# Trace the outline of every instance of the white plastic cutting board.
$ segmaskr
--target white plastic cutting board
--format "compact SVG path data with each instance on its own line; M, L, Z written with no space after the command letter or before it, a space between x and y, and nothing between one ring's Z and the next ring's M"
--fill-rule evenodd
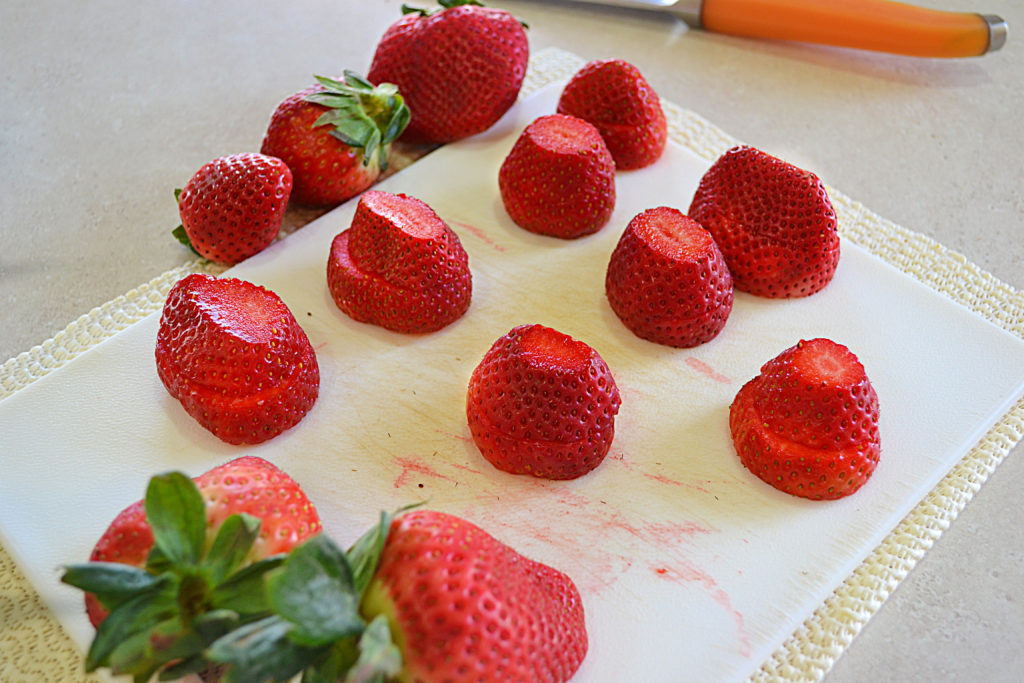
M152 315L0 402L0 532L3 542L76 641L85 646L92 637L78 593L58 583L61 564L83 561L115 513L141 496L150 475L173 468L195 475L247 452L272 460L298 480L318 507L328 532L347 545L375 520L379 511L420 500L473 521L523 553L570 573L583 593L592 645L576 681L725 681L742 679L760 666L1024 392L1024 343L845 241L836 279L822 292L806 299L778 301L737 294L731 318L718 339L693 350L677 350L641 341L623 328L606 303L603 286L607 259L629 219L646 208L667 204L685 211L707 163L677 145L650 169L618 173L618 205L610 223L596 235L569 242L525 233L506 217L497 190L497 169L520 131L536 116L553 112L561 85L554 85L518 105L490 132L433 152L378 187L422 198L451 224L470 255L475 290L468 314L447 329L427 336L404 336L351 321L334 307L324 279L331 238L349 225L356 202L342 206L229 272L277 291L291 308L316 348L321 370L321 397L298 427L256 448L224 445L192 421L160 385L152 358L159 314ZM858 353L881 399L882 460L874 476L858 494L837 502L808 502L776 491L747 473L732 450L726 421L734 393L765 361L802 338L829 336ZM613 370L623 401L610 456L595 472L572 482L549 482L499 473L480 457L469 437L464 411L466 380L492 342L516 325L535 322L552 326L594 346Z

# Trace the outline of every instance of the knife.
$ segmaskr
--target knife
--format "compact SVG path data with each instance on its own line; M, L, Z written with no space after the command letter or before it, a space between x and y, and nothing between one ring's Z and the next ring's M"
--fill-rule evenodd
M737 36L813 43L921 57L954 58L978 56L1001 49L1008 35L1008 22L995 15L945 11L921 7L891 0L572 0L570 1L667 12L679 17L691 27Z

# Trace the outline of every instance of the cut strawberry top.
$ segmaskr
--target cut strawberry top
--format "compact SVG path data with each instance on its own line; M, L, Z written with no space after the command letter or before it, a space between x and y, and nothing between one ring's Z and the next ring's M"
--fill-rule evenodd
M444 223L427 205L419 201L410 201L408 197L380 191L368 191L361 200L369 211L390 221L405 234L418 239L433 239L441 237L444 232Z
M791 365L792 379L803 385L827 385L841 387L853 385L862 381L865 375L864 367L855 355L846 347L824 338L803 340L793 348L789 361Z
M587 144L590 148L595 149L603 145L603 140L595 128L581 119L571 116L559 114L553 114L538 119L527 128L527 133L535 145L552 153L563 155L574 155L579 153L582 141Z
M635 229L642 240L662 255L673 260L682 260L698 258L707 254L713 242L712 236L695 221L676 210L666 207L659 207L647 211L640 215L635 225Z
M520 338L519 343L522 354L536 361L542 366L572 373L580 372L591 362L592 350L587 344L551 328L539 325L527 327Z
M197 305L214 324L243 341L255 344L268 343L280 334L280 325L289 325L288 319L290 315L282 301L268 299L263 291L250 287L232 286L232 282L225 280L210 283L208 296L196 300ZM225 282L228 286L215 286Z

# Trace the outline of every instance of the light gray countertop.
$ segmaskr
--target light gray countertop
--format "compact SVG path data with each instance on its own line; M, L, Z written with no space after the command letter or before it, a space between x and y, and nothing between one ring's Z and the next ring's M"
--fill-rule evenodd
M378 37L400 14L401 1L189 2L101 0L86 2L5 2L0 23L0 244L0 362L43 342L80 315L191 258L168 234L179 221L172 195L203 163L221 155L258 149L270 113L280 100L308 83L312 74L338 74L344 67L365 73ZM931 7L998 14L1010 22L1010 37L1002 51L975 59L931 60L804 45L760 42L690 30L671 17L610 8L584 9L564 2L495 2L528 22L532 51L555 46L589 59L620 56L638 66L662 97L702 116L737 138L814 171L826 182L898 225L930 236L1017 289L1024 289L1024 134L1019 126L1024 105L1024 44L1013 31L1024 26L1024 5L1014 0L920 0ZM1018 445L960 516L892 595L826 676L830 683L873 681L1011 681L1024 669L1024 533L1017 494L1024 477L1024 447Z

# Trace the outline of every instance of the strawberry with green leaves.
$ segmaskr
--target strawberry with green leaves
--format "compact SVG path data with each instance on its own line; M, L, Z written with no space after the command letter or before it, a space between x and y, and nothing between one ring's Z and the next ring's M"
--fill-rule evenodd
M281 297L268 289L240 279L193 274L181 279L171 290L164 304L157 336L155 355L158 374L168 391L197 422L225 442L238 445L261 443L296 425L313 406L319 394L319 365L308 338Z
M392 331L409 334L435 332L463 316L470 304L472 293L472 278L467 255L457 235L425 202L410 196L370 190L361 197L349 228L336 236L332 243L327 268L328 287L338 308L355 320L380 326Z
M291 171L281 159L255 153L244 153L217 158L200 168L180 192L176 193L181 224L174 232L175 236L204 258L228 265L233 265L261 251L269 245L278 235L292 190L293 180Z
M495 342L472 373L468 386L466 408L471 434L482 455L498 469L515 474L525 474L548 479L573 479L588 473L601 463L610 449L614 436L614 420L621 403L619 392L609 367L592 347L552 328L536 324L517 326Z
M316 76L318 84L288 97L278 105L272 116L261 147L262 153L280 158L292 171L294 182L292 197L299 204L317 207L334 207L370 187L387 167L392 144L409 122L409 110L395 85L385 82L375 87L352 71L345 71L342 81Z
M518 226L530 232L565 239L574 239L597 232L610 220L616 202L615 163L598 130L591 124L579 118L560 114L553 114L540 117L527 126L516 141L500 167L498 181L501 198L507 213Z
M248 455L212 469L193 480L176 471L152 478L143 499L125 509L115 518L94 548L89 562L67 567L61 581L86 591L87 614L97 630L85 662L88 672L108 666L114 674L129 674L143 682L158 672L172 679L207 670L212 664L203 651L222 635L270 613L262 588L263 576L282 562L283 554L322 531L318 514L296 481L268 461Z
M267 575L267 600L275 612L269 617L242 627L213 643L209 657L227 666L227 681L284 681L302 672L304 681L502 681L563 683L571 678L586 656L588 641L581 596L570 577L558 570L525 557L473 524L447 513L420 509L391 518L383 514L379 525L344 553L323 535L294 550L281 567Z
M455 141L484 131L492 127L516 101L527 69L529 46L524 26L507 11L484 6L475 0L439 0L440 10L430 11L403 6L404 17L388 27L378 43L366 78L374 83L392 82L397 85L411 111L411 120L402 137L403 142L439 144Z
M657 343L680 348L692 347L708 342L721 332L732 310L733 300L732 278L721 253L710 234L695 221L673 207L658 207L642 212L631 220L612 253L606 274L606 294L611 308L627 327L639 337Z
M730 428L735 448L743 464L758 477L777 488L793 495L816 500L842 498L859 490L874 472L880 457L879 404L877 395L860 360L846 347L824 337L802 341L765 363L758 376L746 383L737 394L730 408Z
M593 60L573 75L561 94L557 107L558 113L575 116L591 123L598 129L609 149L619 170L639 169L655 163L663 154L667 141L667 121L658 95L635 66L621 59Z
M687 213L713 235L733 276L735 288L757 295L772 298L805 297L822 290L833 278L840 256L840 241L837 229L837 218L824 185L817 176L751 146L737 146L724 153L703 175Z

